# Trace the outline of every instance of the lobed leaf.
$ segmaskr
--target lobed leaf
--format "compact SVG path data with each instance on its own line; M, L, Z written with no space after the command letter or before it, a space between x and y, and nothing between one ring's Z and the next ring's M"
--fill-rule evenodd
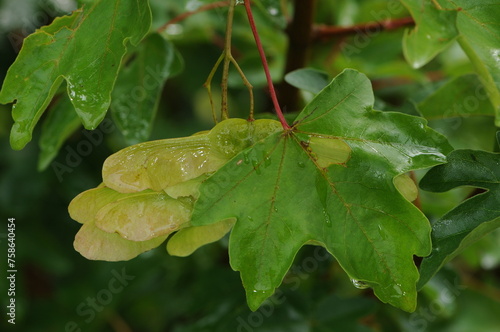
M461 186L470 186L485 189L486 192L473 196L454 208L433 224L432 236L433 246L431 255L423 259L420 269L421 277L419 281L419 288L426 284L443 265L457 255L464 248L472 244L488 233L500 226L500 155L483 151L465 150L457 150L448 155L448 164L436 166L427 173L419 184L423 189L438 192L443 192Z
M349 276L370 286L381 300L409 311L415 310L418 272L413 262L413 255L426 256L431 251L430 226L424 215L398 192L394 184L394 178L407 171L443 163L451 148L444 137L427 127L423 119L397 113L382 113L372 109L374 99L369 80L363 75L353 70L345 70L312 101L297 118L292 130L276 133L240 153L200 186L200 196L195 204L191 224L197 226L208 225L226 218L238 218L231 233L229 248L232 268L240 271L250 308L254 310L278 287L290 266L298 250L307 243L319 243L334 255ZM328 150L328 144L336 148Z
M403 53L408 62L415 68L419 68L423 66L433 59L436 55L448 48L455 40L459 33L455 24L457 17L457 11L444 8L438 8L436 3L445 5L445 1L402 0L402 3L407 7L415 21L416 27L411 30L406 30L403 40Z
M462 0L451 1L445 0L428 1L410 0L403 0L415 20L417 25L413 31L405 34L403 49L406 59L415 67L420 67L426 64L437 54L449 46L454 39L456 39L473 64L487 92L494 109L496 118L495 123L500 125L500 61L498 44L500 44L500 27L497 22L500 15L500 7L497 0L474 1Z
M110 104L110 97L123 56L126 52L126 41L137 45L150 28L151 16L148 1L142 1L98 0L91 5L86 5L67 16L56 18L50 25L42 27L25 39L21 50L14 64L9 68L0 93L0 103L16 102L13 107L12 114L15 122L11 132L11 146L15 149L21 149L31 140L32 131L63 80L67 81L67 92L78 115L87 129L94 129L103 119Z

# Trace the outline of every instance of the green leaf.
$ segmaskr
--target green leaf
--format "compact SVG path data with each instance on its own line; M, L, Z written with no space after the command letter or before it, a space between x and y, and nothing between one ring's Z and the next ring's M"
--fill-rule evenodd
M494 115L495 113L487 94L477 75L473 74L469 74L454 78L447 82L424 100L418 104L418 109L426 119L436 119L456 117L463 117L485 115Z
M250 308L254 310L279 286L299 249L307 243L322 245L334 256L351 278L369 285L381 300L408 311L415 310L418 272L413 262L413 255L427 256L431 249L429 222L419 210L399 193L393 182L398 175L411 170L443 163L451 148L444 137L427 127L423 119L398 113L373 111L374 98L368 78L353 70L345 70L312 101L298 117L292 130L273 134L237 155L201 185L199 198L195 205L191 222L197 226L208 225L227 218L236 217L237 221L231 233L229 246L232 268L240 271Z
M110 97L123 56L126 52L126 41L136 45L149 30L151 23L151 14L147 1L133 2L135 1L101 0L73 12L72 16L57 17L50 25L42 27L24 40L23 46L15 62L9 69L0 93L0 103L8 103L16 101L12 112L15 123L11 132L11 146L15 149L22 149L31 139L33 129L63 80L67 81L67 91L76 111L87 129L94 129L103 119L110 104Z
M173 45L155 32L142 41L137 48L127 55L134 58L121 69L112 94L111 110L115 122L129 144L134 144L147 140L151 132L153 121L157 110L162 89L166 79L182 67Z
M456 0L454 2L458 11L457 22L457 26L461 34L465 37L484 64L491 75L498 89L500 89L500 52L498 48L500 44L500 27L498 23L498 17L500 17L500 7L497 0L487 0L476 3L465 0Z
M459 13L457 16L457 26L463 37L459 39L459 43L475 67L477 73L479 74L483 84L487 90L490 99L496 113L495 125L500 126L500 52L499 48L500 42L500 27L498 23L498 17L500 17L500 7L497 0L489 0L483 1L479 4L464 0L458 0L454 2Z
M444 1L401 0L401 2L407 7L415 21L416 27L411 30L406 30L403 40L403 52L406 59L414 68L419 68L431 61L435 56L450 46L458 35L458 32L455 24L457 16L457 11L453 10L442 10L436 7L436 3L440 3Z
M281 0L256 0L255 3L258 8L264 13L264 15L280 28L285 28L287 23L286 18L284 15L285 8L284 7L284 2Z
M226 219L213 224L202 226L189 227L181 229L170 238L167 244L167 250L170 255L183 257L188 256L200 247L202 246L219 240L227 234L231 229L236 221L234 217L229 219Z
M57 154L64 141L80 127L81 123L68 96L64 93L50 110L48 116L43 123L42 132L39 143L40 149L40 153L38 163L38 170L41 171L45 170Z
M311 68L302 68L304 69L299 69L286 74L284 78L287 83L297 88L314 93L315 94L319 93L324 87L328 85L329 81L328 74L325 72L321 71Z
M443 265L455 256L464 248L475 242L481 237L500 226L500 155L483 151L465 150L456 150L449 155L447 164L437 166L430 170L421 181L420 185L423 189L436 192L443 192L461 186L471 186L488 190L468 199L446 214L433 225L432 237L433 247L431 255L423 260L420 268L421 278L419 282L419 287L423 286Z
M420 67L427 63L437 54L449 46L452 41L456 39L474 66L487 92L496 114L496 126L500 125L500 52L498 48L500 41L500 27L497 23L500 11L497 0L486 0L479 3L467 0L447 1L440 0L436 1L403 0L403 3L407 6L416 22L417 26L411 33L406 33L403 41L404 45L404 53L409 63L416 67Z

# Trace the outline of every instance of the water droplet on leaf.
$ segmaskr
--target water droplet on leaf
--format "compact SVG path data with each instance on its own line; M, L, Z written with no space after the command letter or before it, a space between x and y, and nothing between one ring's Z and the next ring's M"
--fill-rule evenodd
M397 292L399 296L403 295L403 292L401 288L401 284L395 284L393 287L396 292Z
M326 225L329 227L331 227L332 223L329 215L326 210L323 210L323 212L325 219Z
M301 168L305 168L305 163L303 162L298 162L297 165Z
M252 164L256 172L256 174L260 175L261 173L261 169L260 169L258 161L254 159L253 161L252 159Z
M245 152L243 155L245 164L248 164L250 161L248 154L248 152Z
M360 289L366 289L370 287L369 285L359 280L355 279L351 279L352 284L357 288Z
M269 13L274 16L276 16L279 12L277 8L271 7L269 8L268 9Z

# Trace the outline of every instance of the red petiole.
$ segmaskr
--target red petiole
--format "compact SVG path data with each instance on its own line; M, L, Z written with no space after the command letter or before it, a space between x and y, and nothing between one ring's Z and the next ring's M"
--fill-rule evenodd
M259 35L256 27L251 8L250 0L244 0L245 7L250 26L260 55L266 77L268 84L270 95L278 117L280 122L285 130L289 130L290 128L289 124L286 121L283 114L278 101L275 90L270 73L267 61Z

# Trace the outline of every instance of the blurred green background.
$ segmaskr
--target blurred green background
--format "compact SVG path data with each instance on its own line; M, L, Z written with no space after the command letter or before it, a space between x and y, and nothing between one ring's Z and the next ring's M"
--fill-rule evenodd
M59 178L51 165L43 172L37 172L39 125L32 141L23 151L12 151L8 138L11 125L10 105L0 105L0 252L5 253L0 264L1 331L176 331L454 331L500 331L500 232L496 231L465 251L444 268L420 293L417 311L409 314L379 302L370 291L356 289L334 259L317 247L306 247L301 250L289 274L274 297L254 314L247 307L239 275L229 267L227 252L227 239L201 248L188 258L169 257L163 245L128 262L113 263L87 260L74 251L72 241L80 225L69 218L67 207L72 198L82 191L97 186L101 181L100 169L105 158L126 145L117 129L106 135L101 144L92 145L92 152ZM401 51L403 29L371 35L356 52L345 46L359 45L352 37L315 43L311 65L333 77L345 67L355 68L367 74L373 81L379 109L416 113L412 102L418 102L442 84L441 78L449 78L471 71L468 61L458 48L451 49L420 70L413 69L404 61ZM225 27L225 8L197 15L170 28L167 33L184 59L184 72L166 82L151 139L185 136L212 126L208 97L202 85L220 53ZM77 4L70 0L1 0L0 5L0 81L14 60L24 37L38 27L76 8ZM264 113L272 109L265 91L263 75L242 8L237 9L234 30L234 54L256 91L256 111ZM494 129L491 118L470 117L430 121L431 126L446 134L455 147L494 150ZM372 21L387 7L387 1L319 1L317 23L348 25ZM286 50L286 36L282 32L287 12L272 16L260 10L255 13L276 81L281 80ZM8 302L6 277L7 243L7 218L16 218L16 326L7 323L6 306ZM471 190L461 189L442 194L422 193L422 207L432 222L466 197ZM151 0L155 28L187 10L209 1L169 1ZM233 70L230 77L230 111L233 116L247 117L248 93ZM89 139L81 127L65 143L55 161L63 164L79 142ZM391 16L404 17L409 15L402 7ZM216 75L213 86L216 101L220 76ZM304 93L306 102L312 95Z

